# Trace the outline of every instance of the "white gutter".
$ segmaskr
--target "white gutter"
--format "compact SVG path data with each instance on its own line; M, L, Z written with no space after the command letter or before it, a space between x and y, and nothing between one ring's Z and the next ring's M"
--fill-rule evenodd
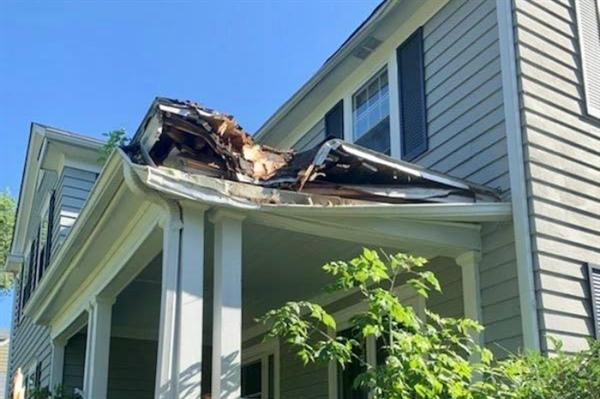
M502 0L496 0L499 34L503 91L508 153L510 182L517 264L519 291L524 347L529 350L540 350L540 341L532 253L524 163L523 144L520 115L516 64L513 16L512 11L512 1Z

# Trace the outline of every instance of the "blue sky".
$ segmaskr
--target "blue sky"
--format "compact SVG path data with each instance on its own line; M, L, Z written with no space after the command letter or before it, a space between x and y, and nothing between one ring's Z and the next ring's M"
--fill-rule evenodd
M0 0L0 190L7 188L16 196L19 190L30 123L34 121L98 137L104 132L122 127L134 132L153 98L158 95L192 100L233 114L246 130L253 132L316 71L370 13L380 0L342 1L190 1L16 1ZM10 298L0 298L0 329L10 324Z

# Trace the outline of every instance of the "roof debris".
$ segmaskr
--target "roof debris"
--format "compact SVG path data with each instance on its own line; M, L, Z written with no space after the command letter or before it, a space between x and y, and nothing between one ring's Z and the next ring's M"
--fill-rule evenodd
M192 102L158 98L131 144L124 149L133 162L151 167L176 169L186 173L251 184L263 187L367 201L387 203L458 202L497 202L499 197L492 190L427 170L419 166L391 158L387 156L338 139L327 140L308 151L282 150L258 144L232 117Z

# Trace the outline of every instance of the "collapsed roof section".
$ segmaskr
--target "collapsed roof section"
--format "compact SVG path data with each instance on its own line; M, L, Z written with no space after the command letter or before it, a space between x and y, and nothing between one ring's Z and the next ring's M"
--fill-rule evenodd
M415 166L337 139L327 140L308 151L281 150L258 144L231 116L203 107L196 103L162 98L158 98L129 146L123 149L134 163L159 168L172 168L189 174L205 176L263 187L352 200L382 203L434 203L497 202L499 197L491 190Z

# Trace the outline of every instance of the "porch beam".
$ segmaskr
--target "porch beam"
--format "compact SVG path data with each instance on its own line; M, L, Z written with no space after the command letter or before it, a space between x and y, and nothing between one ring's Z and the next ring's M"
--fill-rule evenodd
M112 305L115 303L113 298L95 297L90 304L87 341L87 348L85 361L84 382L84 399L90 399L107 398L107 393L109 362L111 327Z
M480 251L480 234L478 226L470 224L463 226L453 224L394 219L390 220L380 219L361 218L361 220L320 220L292 217L285 217L262 213L256 216L252 216L250 220L254 223L328 238L335 237L340 239L368 245L399 247L403 246L407 250L423 255L443 255L455 257L467 251Z
M481 293L479 273L479 265L481 258L481 253L478 251L469 251L455 258L456 263L461 267L462 271L463 302L464 312L464 316L470 319L477 321L481 324L483 324L481 304ZM479 345L484 346L483 332L479 333L473 333L472 337ZM471 361L479 360L478 354L471 354Z
M220 211L211 215L211 220L215 226L213 309L213 343L212 366L212 398L219 399L239 399L241 395L242 306L241 300L242 288L242 227L243 215Z

